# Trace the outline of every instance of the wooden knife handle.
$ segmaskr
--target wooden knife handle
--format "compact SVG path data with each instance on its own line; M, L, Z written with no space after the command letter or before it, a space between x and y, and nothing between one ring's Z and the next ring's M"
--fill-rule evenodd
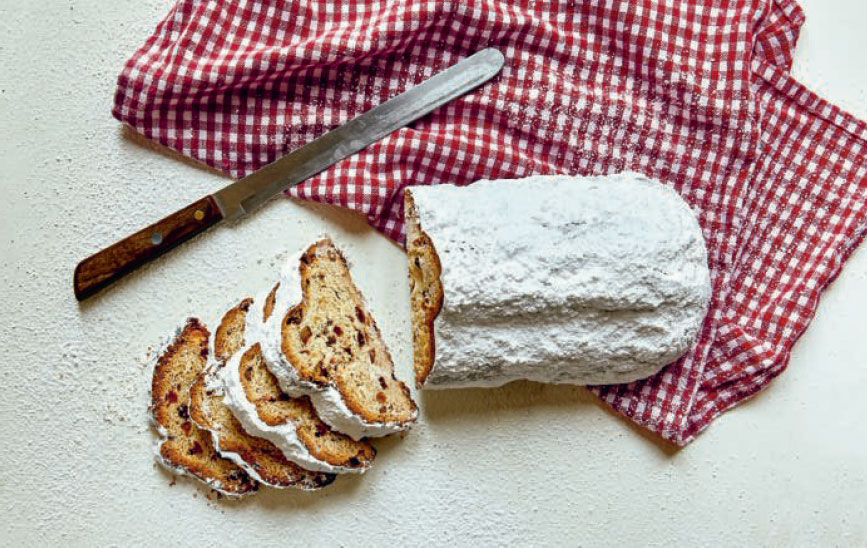
M85 299L142 265L152 260L222 220L222 214L213 197L209 195L162 219L81 261L77 266L74 273L74 290L76 298L80 301Z

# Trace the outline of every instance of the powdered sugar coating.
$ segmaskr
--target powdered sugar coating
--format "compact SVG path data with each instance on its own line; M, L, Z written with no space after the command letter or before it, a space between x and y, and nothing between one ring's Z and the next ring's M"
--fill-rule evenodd
M639 174L629 172L599 177L536 176L518 180L480 181L466 187L447 185L411 189L421 226L434 243L442 266L443 306L434 324L436 357L425 387L498 386L520 378L550 383L603 384L629 382L650 376L683 354L694 341L706 313L710 296L710 278L703 235L694 214L675 191Z

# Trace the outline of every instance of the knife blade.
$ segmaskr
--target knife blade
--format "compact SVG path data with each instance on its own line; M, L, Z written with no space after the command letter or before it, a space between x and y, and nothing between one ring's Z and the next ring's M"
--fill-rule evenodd
M74 295L80 301L96 293L135 269L224 220L232 220L249 213L280 192L313 176L339 161L360 151L398 129L488 81L499 72L504 63L504 56L495 48L486 48L438 73L425 81L369 110L254 172L84 259L76 267L73 278Z

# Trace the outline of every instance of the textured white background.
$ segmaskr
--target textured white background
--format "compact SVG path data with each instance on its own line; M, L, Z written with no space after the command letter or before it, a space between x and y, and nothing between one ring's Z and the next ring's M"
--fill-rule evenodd
M867 340L867 250L859 250L824 298L817 318L795 350L790 369L763 394L721 418L691 446L679 452L654 440L606 411L582 389L519 383L500 389L423 394L421 423L404 439L381 441L377 466L362 478L344 478L319 494L267 491L242 503L214 501L187 480L170 487L170 477L151 463L151 434L145 422L149 373L142 360L147 348L194 311L212 317L221 306L272 281L284 255L327 229L340 239L356 264L354 274L374 307L404 379L410 377L408 295L402 250L367 228L361 218L336 210L279 200L243 222L212 231L81 306L72 298L71 277L75 262L92 251L224 184L226 180L125 134L108 113L115 79L122 63L168 9L169 0L0 2L0 380L0 545L68 542L76 545L210 543L363 545L388 543L482 545L504 543L567 544L867 544ZM795 63L795 74L811 87L862 118L867 117L866 4L861 0L802 0L808 16Z

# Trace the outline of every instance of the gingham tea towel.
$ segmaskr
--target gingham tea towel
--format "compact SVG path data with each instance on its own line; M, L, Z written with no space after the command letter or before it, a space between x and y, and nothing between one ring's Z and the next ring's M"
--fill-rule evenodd
M339 205L364 212L373 226L397 241L403 240L402 197L406 185L471 182L484 178L509 178L548 173L601 174L628 169L642 172L675 188L697 213L709 250L713 289L711 308L696 345L686 356L651 378L627 385L593 387L594 392L615 410L676 444L687 444L717 415L761 389L787 366L791 347L812 319L820 295L864 236L867 192L867 126L804 89L787 73L804 14L793 0L682 1L660 0L345 0L228 0L224 1L180 0L122 69L112 114L145 136L238 178L480 49L493 45L504 53L507 65L495 80L291 190L292 196Z

